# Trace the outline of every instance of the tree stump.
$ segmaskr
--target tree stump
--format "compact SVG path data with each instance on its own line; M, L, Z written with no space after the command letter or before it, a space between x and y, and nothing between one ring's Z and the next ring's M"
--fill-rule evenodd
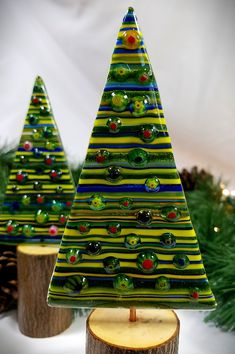
M129 315L130 311L127 309L95 309L90 315L87 321L87 331L86 354L129 354L133 353L138 354L178 354L179 328L179 321L175 313L171 310L163 310L141 309L137 310L137 321L133 322L129 321Z
M51 276L53 271L59 247L51 246L29 245L23 244L18 246L17 250L18 268L18 322L20 331L25 335L36 338L41 338L53 336L60 333L69 327L72 321L72 309L56 308L52 308L47 305L47 293Z

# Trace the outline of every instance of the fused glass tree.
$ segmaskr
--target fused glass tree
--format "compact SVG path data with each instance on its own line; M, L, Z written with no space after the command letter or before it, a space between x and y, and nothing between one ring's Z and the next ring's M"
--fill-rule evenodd
M45 86L41 78L37 77L35 82L28 112L25 121L22 136L13 162L13 166L11 170L4 201L2 214L0 216L0 243L18 244L22 242L33 243L59 243L61 239L74 196L75 189L71 174L69 170L57 127L55 123L50 103L47 94Z
M215 301L207 280L196 236L190 217L180 179L175 164L171 144L164 117L158 89L133 9L130 7L119 32L112 59L110 70L93 130L73 205L62 240L58 257L49 289L48 301L51 305L79 307L128 307L193 308L207 309L215 307Z

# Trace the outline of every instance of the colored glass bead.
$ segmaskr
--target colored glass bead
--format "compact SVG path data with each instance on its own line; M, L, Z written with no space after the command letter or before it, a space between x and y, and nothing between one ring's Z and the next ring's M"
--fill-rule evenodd
M133 279L129 277L125 274L118 274L115 278L113 284L113 285L115 289L122 292L126 292L130 291L134 289L134 284Z
M32 103L34 106L38 106L42 101L41 98L37 97L38 96L33 96L32 99Z
M44 116L48 116L50 113L50 109L44 106L40 106L40 115Z
M39 181L35 181L34 183L33 181L33 186L34 190L41 190L42 188L42 183Z
M123 64L119 64L115 66L112 72L112 77L118 81L122 82L127 80L131 72L129 65Z
M134 249L138 247L139 245L140 247L141 241L141 240L139 236L135 234L130 234L125 237L125 246L130 249Z
M27 195L25 195L21 198L23 199L21 200L23 205L27 206L30 205L31 201L31 197Z
M121 123L121 122L120 118L109 118L107 122L107 125L109 129L109 132L115 134L113 133L118 133L120 131Z
M133 200L130 198L124 197L126 198L122 198L119 202L120 208L124 210L128 210L132 208L133 204Z
M87 288L88 288L88 281L84 276L76 275L74 276L69 276L66 281L63 288L66 291L72 295L73 294L77 294L81 292L83 290Z
M137 75L137 79L140 84L144 85L148 85L150 83L152 75L151 71L149 69L146 69L138 71Z
M68 217L67 215L62 214L60 215L59 216L59 220L58 218L59 223L63 225L66 224Z
M145 113L147 109L148 99L145 97L137 96L132 99L132 102L130 106L130 109L133 115L133 116L138 117L143 116Z
M12 213L16 213L15 212L20 210L20 203L17 201L13 201L10 207L10 211L11 209Z
M51 209L55 212L61 212L59 211L63 210L63 204L60 202L56 200L52 200Z
M19 159L21 164L24 165L28 162L28 158L26 156L22 155L19 157Z
M121 168L117 166L111 166L109 167L108 167L106 175L107 180L109 180L113 182L117 182L122 178L121 173Z
M120 263L118 259L114 257L108 257L106 258L105 258L103 262L104 268L107 273L112 274L118 272L120 268Z
M29 120L30 125L37 125L39 120L38 116L30 114L28 117L28 122Z
M36 212L35 219L35 221L40 224L44 224L48 222L49 220L49 216L47 212L40 209Z
M108 234L111 236L115 237L119 235L121 231L121 225L119 223L111 222L113 223L109 223L107 227Z
M176 243L176 239L174 235L171 233L165 233L161 235L160 239L161 245L165 247L166 248L171 248L175 247Z
M17 185L13 185L12 187L12 191L15 193L17 193L19 191L19 187Z
M77 227L79 232L82 234L88 234L90 230L90 224L86 222L80 222Z
M22 171L18 171L16 175L16 181L20 184L24 184L26 183L28 179L28 175L27 173Z
M66 253L66 259L67 263L71 264L75 264L79 263L82 258L82 255L79 249L75 248L71 249L69 249Z
M156 177L150 177L152 178L148 178L145 182L145 188L147 192L156 192L160 190L160 182L158 178Z
M171 206L167 207L165 207L161 209L161 217L166 220L171 221L178 221L181 216L181 214L177 207Z
M137 257L137 265L140 270L145 273L153 273L156 269L158 264L158 260L157 255L153 252L148 251L144 252L141 252Z
M183 269L187 267L190 263L188 256L183 254L178 254L174 256L173 260L173 264L174 264L176 268Z
M170 288L170 281L167 277L163 276L161 276L156 279L155 287L157 290L164 291L168 291Z
M122 38L123 46L128 49L131 50L137 49L140 45L141 41L141 38L138 32L139 31L133 30L129 30L127 31L123 31L122 36Z
M156 125L151 124L149 125L145 125L141 126L140 133L140 138L145 142L149 143L153 141L156 137L158 132L155 126Z
M53 132L52 128L48 127L44 127L42 131L42 133L43 137L48 139L49 138L53 136Z
M87 245L86 249L89 255L96 255L100 253L101 251L101 246L100 242L92 241L93 242L89 242Z
M143 167L147 165L149 157L148 156L148 152L147 152L144 150L139 148L131 150L128 154L128 160L131 165L135 167Z
M120 112L124 111L129 103L129 99L127 93L123 91L114 91L116 92L112 92L111 97L111 105L113 110L119 112Z
M18 226L17 222L11 220L7 222L6 227L6 231L9 235L13 235L13 236L17 235L17 234L19 230L19 224Z
M66 207L70 208L72 204L72 201L66 201Z
M51 166L55 161L55 157L50 155L46 155L44 161L45 164L49 166Z
M33 151L34 157L37 158L41 158L43 154L44 153L37 148L34 148Z
M26 237L32 237L34 235L35 231L34 227L30 225L24 225L22 229L22 234Z
M49 175L52 181L56 182L56 181L60 180L62 176L62 171L60 170L56 170L54 169L50 171Z
M44 203L45 201L45 197L43 195L39 194L38 193L36 200L37 203L40 204Z
M52 225L51 227L50 225L49 232L50 236L57 236L59 231L58 227L54 225Z
M193 288L192 290L191 288L190 295L191 300L196 301L198 301L200 296L200 292L199 288Z
M48 150L55 150L56 146L57 145L53 142L48 140L45 142L45 148Z
M142 210L138 211L138 212L136 216L137 222L142 225L148 225L152 222L152 218L153 218L151 210Z
M63 192L63 188L61 186L57 186L56 188L56 192L57 194L61 194Z
M40 139L41 137L41 132L36 129L33 129L32 136L33 140L36 141Z
M23 145L24 150L28 151L32 150L33 146L33 144L29 141L25 141Z
M102 163L106 163L108 160L110 156L110 153L108 151L104 150L101 150L97 151L95 158L96 162L102 164Z
M96 211L103 210L105 207L105 203L104 199L101 195L97 193L92 196L89 205L90 203L90 208L93 210L98 210Z

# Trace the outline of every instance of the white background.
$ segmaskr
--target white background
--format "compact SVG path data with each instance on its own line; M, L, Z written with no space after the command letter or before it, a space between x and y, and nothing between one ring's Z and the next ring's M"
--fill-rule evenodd
M234 127L235 111L234 86L235 76L235 43L234 39L235 27L235 0L62 0L0 0L0 146L7 142L16 144L19 140L35 77L41 75L46 84L65 148L69 155L70 161L78 162L84 159L89 138L109 68L110 59L115 43L118 30L128 6L134 6L145 38L145 42L158 83L176 158L178 169L195 165L208 168L217 175L231 181L230 187L235 189L235 131Z
M0 0L0 147L6 143L16 145L19 140L35 77L39 74L45 81L64 145L71 161L78 162L84 159L89 138L107 75L111 56L121 22L128 6L134 6L145 38L145 42L158 83L176 158L178 169L195 165L208 168L217 175L231 181L230 186L235 189L235 131L234 127L235 111L235 63L235 0L53 0ZM22 352L41 354L84 354L84 330L85 320L77 319L69 329L61 335L47 339L30 339L20 334L17 325L15 311L0 319L0 354L18 354ZM180 354L234 354L235 337L203 323L203 313L180 311L181 325Z

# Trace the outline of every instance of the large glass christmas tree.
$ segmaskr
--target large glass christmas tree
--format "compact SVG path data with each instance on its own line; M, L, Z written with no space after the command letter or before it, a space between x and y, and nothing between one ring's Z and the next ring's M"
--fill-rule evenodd
M190 217L180 179L175 164L170 140L163 112L158 89L140 31L132 8L130 8L120 29L112 58L111 66L99 109L94 125L85 161L80 178L75 199L63 237L56 265L49 290L48 304L61 306L84 307L131 307L190 308L207 309L215 307L215 300L209 286L202 260L197 239Z
M35 243L59 243L62 236L75 192L74 184L70 173L65 155L46 90L45 86L41 78L37 77L35 82L28 112L25 121L23 131L10 174L0 220L0 243L18 244L22 242Z

